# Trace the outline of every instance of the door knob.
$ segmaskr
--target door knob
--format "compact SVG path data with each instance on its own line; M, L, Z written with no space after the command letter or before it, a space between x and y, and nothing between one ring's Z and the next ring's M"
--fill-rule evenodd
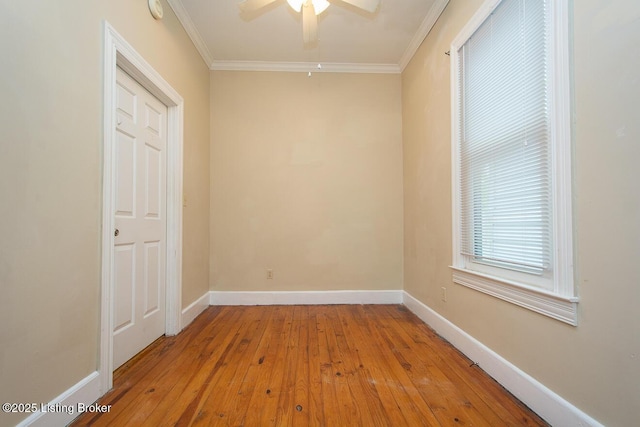
M116 237L118 236L120 232L119 229L116 228L114 234L115 238Z

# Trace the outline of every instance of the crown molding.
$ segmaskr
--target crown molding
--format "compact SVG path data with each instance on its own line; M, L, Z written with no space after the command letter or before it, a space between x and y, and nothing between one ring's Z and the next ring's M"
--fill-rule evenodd
M242 61L226 61L214 60L213 56L192 21L181 0L166 0L170 6L210 70L225 71L272 71L295 72L323 72L346 73L364 73L397 74L402 73L416 52L435 24L450 0L436 0L402 56L398 64L368 64L346 63L322 63L322 69L317 69L317 63L295 62Z
M213 61L210 67L211 70L218 71L269 71L292 72L355 73L399 74L401 71L399 66L395 64L369 64L347 63L337 63L297 62L233 61Z
M188 35L194 44L200 54L206 65L210 68L213 61L213 57L202 37L194 25L181 0L166 0L172 9Z
M401 72L402 72L409 63L422 43L429 33L435 24L449 2L449 0L436 0L429 11L418 30L412 39L400 60L398 66Z

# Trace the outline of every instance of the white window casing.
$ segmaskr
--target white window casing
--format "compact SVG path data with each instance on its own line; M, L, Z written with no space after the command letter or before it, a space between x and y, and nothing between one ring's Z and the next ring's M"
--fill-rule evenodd
M577 325L577 305L573 277L571 186L571 140L568 0L487 0L451 44L452 120L453 281L457 283L573 325Z

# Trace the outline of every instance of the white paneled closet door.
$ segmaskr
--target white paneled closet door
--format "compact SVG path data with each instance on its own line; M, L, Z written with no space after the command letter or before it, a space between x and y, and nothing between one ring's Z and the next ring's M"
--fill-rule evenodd
M115 268L114 310L113 351L113 368L117 368L165 333L166 263L166 183L167 107L118 67L116 88L117 94L115 172L115 210L114 214L115 234L114 260Z

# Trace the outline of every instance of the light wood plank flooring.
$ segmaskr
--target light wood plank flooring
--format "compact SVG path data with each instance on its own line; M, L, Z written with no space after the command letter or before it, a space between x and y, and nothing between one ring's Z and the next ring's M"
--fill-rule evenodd
M114 373L114 388L100 400L99 404L112 405L111 412L104 414L85 414L75 421L74 426L328 426L527 426L547 424L401 305L333 305L315 306L210 307L177 337L162 337Z

